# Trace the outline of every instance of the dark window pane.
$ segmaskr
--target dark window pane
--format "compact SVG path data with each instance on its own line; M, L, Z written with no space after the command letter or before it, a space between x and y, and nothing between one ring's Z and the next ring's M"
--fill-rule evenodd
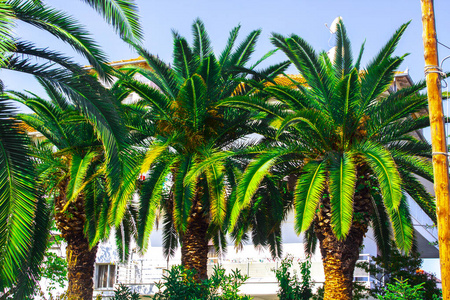
M115 282L116 268L116 266L114 265L109 265L109 283L110 284L107 286L112 288Z
M99 288L103 288L107 287L108 269L108 265L97 265L98 271L97 275L98 273L97 287Z

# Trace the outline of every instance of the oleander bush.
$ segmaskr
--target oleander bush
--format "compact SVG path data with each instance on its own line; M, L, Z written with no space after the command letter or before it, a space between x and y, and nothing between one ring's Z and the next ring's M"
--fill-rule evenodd
M214 266L212 275L207 280L197 280L195 274L195 270L187 269L180 265L171 268L166 275L163 276L163 281L156 284L159 291L154 295L152 299L157 300L248 300L253 299L249 296L245 295L238 295L239 289L249 277L241 274L237 269L227 275L225 269L219 266Z
M300 270L301 278L298 277L295 269L293 273L290 272L293 262L293 256L288 256L282 260L280 265L281 266L274 270L275 274L278 281L279 289L277 293L279 299L286 300L309 300L313 296L312 291L311 272L310 270L311 266L311 262L307 261L300 263Z

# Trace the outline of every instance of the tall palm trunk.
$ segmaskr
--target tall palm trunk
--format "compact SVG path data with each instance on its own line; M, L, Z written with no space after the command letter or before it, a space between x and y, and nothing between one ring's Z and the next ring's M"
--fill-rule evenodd
M197 201L192 210L188 222L187 228L182 238L181 257L183 266L188 269L193 269L197 271L197 280L207 279L207 260L208 248L207 231L209 223L208 219L200 203Z
M359 256L359 251L368 228L370 217L371 203L369 190L366 188L361 191L354 194L354 213L352 226L346 239L339 241L334 234L330 225L331 223L330 198L323 198L320 213L316 216L314 229L317 237L319 240L325 276L325 291L324 300L343 300L352 299L354 268Z
M66 202L66 192L67 183L61 183L59 196L56 199L55 205L57 211L55 216L57 228L61 231L61 235L67 243L66 252L68 267L68 280L67 299L72 300L93 300L93 282L94 268L97 250L97 245L90 250L88 241L83 232L83 227L85 222L84 201L82 196L78 197L74 202L69 205L65 212L60 212Z

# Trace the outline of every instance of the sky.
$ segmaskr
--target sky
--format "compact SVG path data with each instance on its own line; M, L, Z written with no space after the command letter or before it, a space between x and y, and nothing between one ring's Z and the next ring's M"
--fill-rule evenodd
M216 53L220 53L226 43L230 29L241 24L240 36L241 40L254 29L262 28L262 32L253 59L255 61L273 48L270 42L270 36L272 32L288 35L294 33L302 37L318 51L330 49L333 43L330 39L331 35L325 24L330 25L337 16L342 17L352 44L354 56L356 56L362 43L366 40L365 51L361 65L367 64L376 54L402 23L411 22L397 48L396 55L409 54L400 68L403 72L407 68L414 82L424 79L424 65L420 0L279 0L275 1L255 0L136 0L140 13L145 39L143 45L150 53L155 54L167 62L171 62L172 48L172 28L191 41L191 23L198 17L204 22ZM79 0L45 0L48 4L71 14L89 29L93 36L112 61L134 58L138 56L135 51L121 40L96 12ZM50 35L28 25L18 24L14 31L17 37L35 42L39 46L61 51L67 53L83 64L88 63L70 48ZM450 47L450 0L435 0L436 27L439 42ZM42 91L32 76L2 70L0 76L8 89L20 91L29 90L42 95ZM284 60L282 53L277 53L266 62L266 66ZM438 273L436 261L426 260L426 269ZM439 45L439 56L441 60L450 54L450 49ZM450 72L450 58L443 66L444 71ZM296 73L295 69L291 68L289 73Z

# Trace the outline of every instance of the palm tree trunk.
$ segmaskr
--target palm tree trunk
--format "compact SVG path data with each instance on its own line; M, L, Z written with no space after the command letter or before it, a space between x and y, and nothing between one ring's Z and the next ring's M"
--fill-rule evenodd
M207 260L208 248L207 231L209 222L200 204L197 202L194 206L191 215L188 220L187 228L182 238L181 257L183 266L188 269L194 269L197 273L197 279L200 280L207 279Z
M94 268L97 250L97 245L90 249L88 241L83 232L83 228L85 223L84 200L82 196L78 197L74 202L69 205L65 212L60 212L66 203L65 190L64 185L60 190L60 194L56 199L55 204L57 212L55 216L56 224L67 244L66 248L66 252L68 267L68 279L67 300L93 300L93 282Z
M320 213L315 220L315 231L316 235L319 240L322 257L325 276L325 289L324 300L345 300L352 299L354 268L359 256L359 251L368 228L370 218L371 202L368 188L355 194L354 201L354 213L353 222L349 234L345 240L339 241L335 236L330 225L331 221L330 204L330 198L323 198Z

